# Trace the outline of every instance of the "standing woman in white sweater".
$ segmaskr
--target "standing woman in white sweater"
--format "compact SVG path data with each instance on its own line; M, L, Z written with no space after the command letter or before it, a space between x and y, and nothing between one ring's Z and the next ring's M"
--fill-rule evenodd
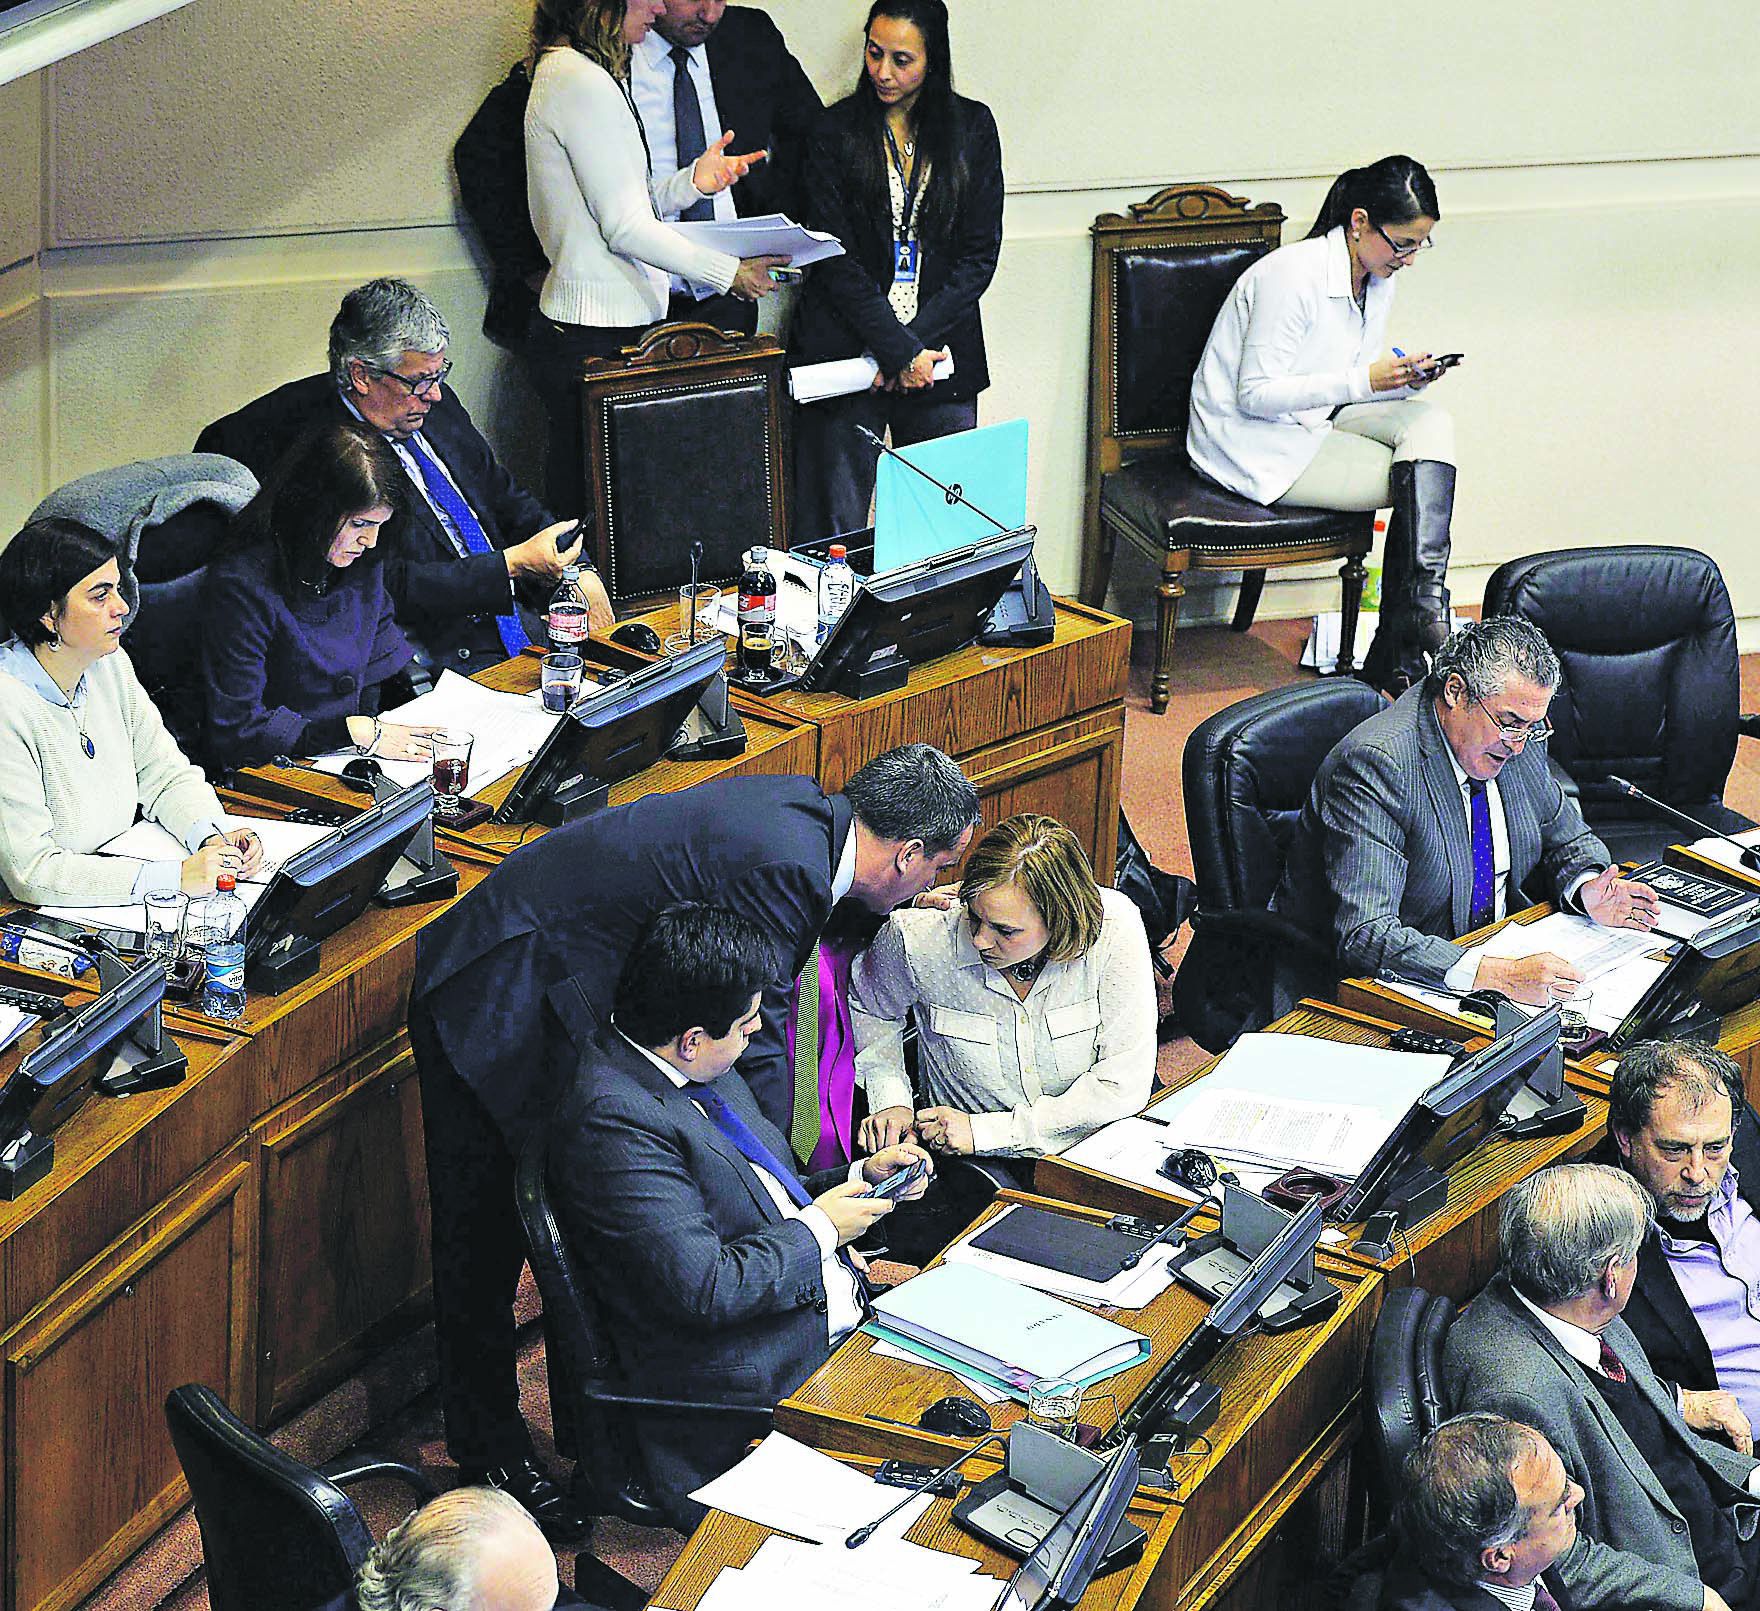
M629 88L630 52L665 8L661 0L537 0L532 25L532 87L525 116L527 187L532 223L550 263L527 344L527 360L550 417L547 499L558 514L580 514L584 499L578 380L583 359L614 355L666 315L671 275L677 274L749 301L773 290L769 269L787 258L740 259L693 243L658 217L727 189L767 153L727 156L728 130L692 164L651 188L646 137Z
M210 895L221 872L249 875L261 862L261 845L249 830L223 831L221 804L200 770L182 754L138 680L119 640L130 609L122 594L116 550L106 537L73 520L48 518L31 521L0 553L0 619L8 636L0 644L0 893L40 905L114 905L139 900L151 890ZM185 859L145 864L91 853L134 823L137 813L163 826L191 852Z

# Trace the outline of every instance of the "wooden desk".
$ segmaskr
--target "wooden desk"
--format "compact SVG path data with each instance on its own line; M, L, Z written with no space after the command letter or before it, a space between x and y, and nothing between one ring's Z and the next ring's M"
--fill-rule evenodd
M1179 1520L1162 1553L1155 1604L1174 1605L1202 1578L1220 1593L1224 1577L1244 1569L1271 1528L1244 1542L1268 1506L1283 1514L1329 1472L1354 1438L1355 1404L1383 1284L1377 1271L1321 1253L1320 1272L1342 1293L1338 1309L1317 1324L1277 1336L1257 1336L1230 1344L1204 1375L1222 1390L1222 1404L1203 1451L1176 1459L1174 1492L1143 1491L1179 1506ZM836 1453L943 1463L969 1444L910 1425L935 1398L968 1391L954 1378L929 1366L873 1356L871 1338L859 1332L777 1409L776 1427L805 1442ZM1153 1338L1151 1359L1088 1390L1081 1420L1108 1430L1205 1313L1205 1301L1176 1284L1143 1310L1109 1312L1118 1322ZM978 1221L992 1218L1003 1202L1024 1201L1095 1220L1105 1213L1007 1192ZM1023 1417L1025 1408L1011 1400L988 1407L994 1425L1004 1430Z
M1497 1203L1509 1186L1548 1164L1582 1158L1599 1144L1606 1127L1605 1081L1567 1064L1567 1083L1583 1097L1586 1113L1576 1130L1567 1135L1516 1141L1497 1135L1456 1163L1449 1173L1446 1207L1399 1237L1396 1256L1384 1261L1369 1260L1352 1246L1361 1224L1337 1227L1349 1239L1336 1250L1353 1267L1375 1269L1393 1285L1414 1283L1461 1300L1476 1292L1497 1269ZM1185 1205L1180 1198L1055 1157L1040 1159L1035 1170L1035 1187L1046 1195L1103 1209L1165 1219ZM1269 1026L1270 1032L1385 1047L1392 1024L1343 1008L1308 1001ZM1453 1024L1450 1030L1473 1044L1485 1044L1485 1035L1473 1036L1468 1025ZM1220 1059L1211 1059L1173 1089L1208 1075ZM1145 1110L1152 1113L1172 1092L1160 1096Z

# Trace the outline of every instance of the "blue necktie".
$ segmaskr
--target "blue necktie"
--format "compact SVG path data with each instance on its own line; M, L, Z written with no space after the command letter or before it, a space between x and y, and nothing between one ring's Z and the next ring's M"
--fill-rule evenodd
M1469 780L1469 808L1472 861L1472 886L1468 929L1476 930L1490 923L1495 916L1495 861L1487 786L1483 781Z
M792 1167L780 1161L739 1115L730 1108L722 1097L707 1085L696 1085L690 1093L702 1107L713 1123L750 1163L770 1174L781 1184L797 1207L805 1208L812 1202Z
M674 46L669 53L674 69L673 96L676 152L679 168L691 166L708 149L700 102L690 71L689 53L684 46ZM713 219L713 204L706 199L691 204L679 214L681 221L709 221Z
M417 437L411 436L402 443L414 459L430 497L449 518L469 553L475 555L489 553L492 547L478 519L444 472L421 445ZM496 617L497 629L508 658L517 657L531 642L516 611Z

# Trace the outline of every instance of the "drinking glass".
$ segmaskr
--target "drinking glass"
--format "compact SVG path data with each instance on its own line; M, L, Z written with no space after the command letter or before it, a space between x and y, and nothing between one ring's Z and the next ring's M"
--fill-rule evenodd
M710 618L720 602L721 590L712 584L698 584L694 589L688 584L678 587L677 630L666 637L664 646L669 654L677 653L707 639L717 632Z
M1580 1043L1593 1032L1589 1016L1593 1009L1594 991L1589 983L1585 982L1576 986L1571 995L1559 998L1561 1010L1560 1038L1568 1044Z
M437 797L436 810L443 819L457 816L461 809L459 802L468 785L470 760L474 739L470 733L459 731L443 731L435 734L432 741L432 778Z
M145 955L150 960L159 960L170 971L183 951L187 898L181 891L149 892L144 898L145 918Z
M1082 1389L1076 1382L1056 1378L1036 1380L1028 1388L1027 1417L1029 1422L1067 1441L1076 1441Z
M580 654L569 651L553 651L543 655L541 663L541 678L542 700L545 710L557 713L567 713L579 695L583 673L583 659Z

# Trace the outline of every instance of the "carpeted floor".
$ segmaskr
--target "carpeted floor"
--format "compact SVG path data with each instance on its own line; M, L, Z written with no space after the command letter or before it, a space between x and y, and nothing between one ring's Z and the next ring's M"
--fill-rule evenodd
M1203 718L1241 698L1307 675L1297 667L1306 622L1264 622L1242 636L1222 627L1181 630L1174 693L1168 712L1156 718L1147 711L1147 684L1152 645L1148 634L1138 634L1128 701L1121 798L1132 825L1158 866L1191 875L1192 869L1179 790L1180 764L1186 737ZM291 1455L312 1462L328 1459L359 1441L427 1469L443 1486L454 1479L446 1459L433 1380L431 1337L424 1330L291 1421L275 1438ZM208 1600L200 1569L200 1539L192 1514L185 1510L86 1604L96 1611L206 1611ZM601 1521L591 1542L595 1553L647 1589L656 1585L683 1543L679 1534ZM532 1323L521 1351L521 1395L528 1420L539 1437L541 1457L553 1462L540 1335ZM415 1500L397 1484L364 1484L353 1493L377 1535L411 1509ZM1740 750L1725 799L1732 808L1760 821L1760 745ZM1185 1038L1163 1046L1158 1071L1165 1080L1203 1060L1205 1054ZM1760 708L1760 654L1742 660L1743 709ZM572 1552L563 1553L563 1581L572 1579ZM537 1308L528 1292L528 1319Z

